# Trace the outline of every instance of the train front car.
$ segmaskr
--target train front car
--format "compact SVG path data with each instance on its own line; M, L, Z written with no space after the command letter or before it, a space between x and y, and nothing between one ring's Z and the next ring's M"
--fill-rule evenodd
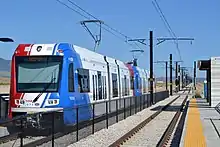
M26 114L43 112L54 111L57 118L66 124L70 124L75 123L76 119L76 110L73 109L76 105L89 103L87 98L81 97L78 91L77 78L75 70L81 66L79 57L76 52L72 49L71 45L62 43L64 44L22 44L18 46L12 58L11 75L10 103L9 113L9 117L13 117ZM30 117L27 121L34 127L40 127L41 123L51 119L51 117L47 117L51 113L43 113L43 115L35 115L38 117ZM83 110L83 114L81 119L87 119L91 117L91 112L88 107ZM64 111L62 110L69 108L69 110Z

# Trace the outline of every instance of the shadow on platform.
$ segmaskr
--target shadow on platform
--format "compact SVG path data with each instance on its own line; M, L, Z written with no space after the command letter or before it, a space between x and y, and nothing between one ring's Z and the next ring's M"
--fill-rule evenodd
M181 106L170 106L165 109L161 111L178 111L179 110ZM164 107L165 106L158 106L152 109L149 110L153 111L157 111Z

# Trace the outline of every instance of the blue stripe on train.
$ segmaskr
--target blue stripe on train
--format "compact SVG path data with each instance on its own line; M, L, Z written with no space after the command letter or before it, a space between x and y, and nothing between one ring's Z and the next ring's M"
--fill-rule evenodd
M140 76L138 70L135 66L132 66L132 68L134 72L134 90L135 96L140 96L141 95L141 91L142 90L138 89L138 87L137 87L140 82Z
M82 107L78 109L79 117L79 121L84 120L90 119L92 115L92 112L90 106L88 106L89 103L90 105L89 95L85 93L79 93L78 90L78 75L77 70L78 68L82 68L82 63L79 54L78 55L72 46L72 45L64 43L61 44L57 47L60 49L66 50L64 52L64 57L62 74L60 92L60 106L64 108L69 110L64 110L63 115L65 125L66 124L74 124L76 121L76 109L73 108L79 105L88 105L86 107ZM73 92L68 92L68 68L70 63L73 62L68 58L73 58L74 68L74 87L75 91Z

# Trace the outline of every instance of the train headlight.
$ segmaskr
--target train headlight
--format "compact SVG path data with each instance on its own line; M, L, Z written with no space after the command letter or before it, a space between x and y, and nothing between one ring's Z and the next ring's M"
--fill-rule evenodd
M59 99L48 99L48 102L47 100L48 105L55 105L59 104Z
M53 104L53 100L48 100L48 104Z

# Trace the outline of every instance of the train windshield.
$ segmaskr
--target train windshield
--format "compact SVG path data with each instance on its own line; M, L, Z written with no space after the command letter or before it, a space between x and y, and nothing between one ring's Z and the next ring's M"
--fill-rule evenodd
M16 67L17 91L20 92L57 92L59 87L59 82L62 64L63 57L61 56L17 56L15 59Z

